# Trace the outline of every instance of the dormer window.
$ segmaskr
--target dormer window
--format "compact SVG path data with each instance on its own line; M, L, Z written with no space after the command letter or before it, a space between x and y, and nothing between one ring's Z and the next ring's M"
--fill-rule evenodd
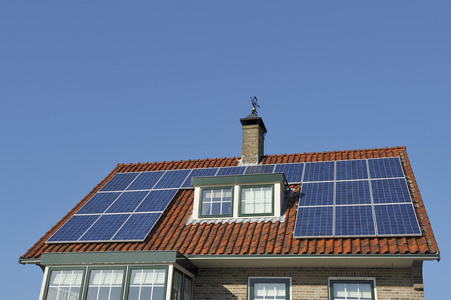
M261 216L280 217L282 213L283 202L285 198L285 194L287 187L287 183L283 173L277 173L275 174L241 175L237 176L193 177L192 183L195 189L195 195L193 211L193 219L215 219L256 217Z
M244 216L247 215L251 216L260 215L273 215L273 185L266 185L262 186L241 186L240 212L240 215Z
M216 188L202 188L202 196L200 202L200 213L201 217L228 217L232 216L232 203L233 187L220 187Z

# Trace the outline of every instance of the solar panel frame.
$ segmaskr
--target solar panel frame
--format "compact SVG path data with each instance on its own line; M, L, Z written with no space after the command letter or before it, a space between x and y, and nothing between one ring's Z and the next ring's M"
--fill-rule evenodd
M102 241L110 241L115 234L118 229L125 223L130 216L130 214L104 214L87 230L85 232L78 240L79 241L87 242Z
M244 174L247 175L263 174L274 173L274 171L275 165L256 165L254 166L247 166L246 170Z
M153 189L161 189L180 188L185 181L187 177L188 177L192 170L190 169L183 169L181 170L170 170L166 171L164 175L161 178L156 184Z
M161 215L157 213L136 213L131 215L129 219L119 228L115 234L111 239L111 241L119 242L120 241L128 242L129 241L144 240L147 236L154 226L158 221Z
M335 219L334 236L340 237L363 236L372 236L376 233L374 224L373 211L371 205L357 205L349 206L335 206Z
M403 178L391 178L389 179L371 180L371 183L374 203L378 204L383 203L410 203L412 202L409 190L407 184L406 180Z
M361 181L337 181L335 189L335 201L336 205L350 205L371 204L372 202L370 192L369 180L363 180Z

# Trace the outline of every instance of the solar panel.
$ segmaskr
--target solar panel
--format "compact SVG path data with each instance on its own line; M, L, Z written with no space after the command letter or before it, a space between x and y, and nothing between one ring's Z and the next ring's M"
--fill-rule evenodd
M412 204L408 203L409 204L395 204L379 205L375 205L375 213L377 226L377 230L379 235L420 235L421 231Z
M366 204L371 204L371 200L369 186L369 181L365 180L366 181L348 181L336 182L336 205L345 205Z
M375 233L374 223L371 205L367 205L363 206L359 205L359 206L336 206L335 227L335 236L365 236L374 235Z
M336 180L347 180L364 179L368 179L368 174L366 160L350 160L346 161L336 161Z
M118 173L52 236L46 242L126 241L143 241L180 188L191 188L191 177L278 173L284 173L288 183L302 183L294 233L294 237L347 236L371 236L416 235L421 234L399 157L354 160L264 165L158 171L135 173Z
M163 171L156 171L154 172L144 172L139 174L139 175L136 179L127 189L128 190L143 190L152 189L155 185L161 178L165 172Z
M160 212L164 211L167 206L172 199L178 191L176 188L171 190L161 190L151 191L141 204L137 207L136 212Z
M333 161L331 162L322 162L306 163L305 166L303 182L320 181L333 181L334 179L334 163Z
M80 236L101 216L99 215L74 215L54 234L46 242L68 242L77 241Z
M106 212L107 213L120 213L133 212L149 193L148 191L134 191L132 192L125 192L121 194L119 198L110 206Z
M120 191L125 190L128 185L140 174L138 173L118 173L114 175L114 177L103 187L102 187L101 191Z
M257 165L255 166L248 166L245 172L245 175L260 174L262 174L273 173L275 165Z
M304 183L302 186L299 203L299 206L312 206L329 205L333 205L334 201L334 182L318 182L316 183Z
M194 177L201 177L214 176L218 170L218 168L208 168L206 169L193 169L192 171L186 179L182 186L183 187L187 188L192 186L191 183L191 178Z
M109 192L107 193L98 193L93 196L77 213L78 214L90 214L103 213L121 194L121 192Z
M404 177L404 175L401 164L400 159L396 157L390 158L368 159L369 170L371 178L385 178Z
M302 163L292 163L290 164L277 164L275 167L274 173L284 173L286 178L288 182L293 183L299 183L303 180L302 179L304 164Z
M102 215L85 233L78 241L107 241L111 239L111 238L116 232L130 216L130 214L115 214L111 215Z
M242 166L237 166L239 167L225 167L219 168L219 170L216 175L217 176L221 176L238 175L243 175L245 170L246 170L246 167Z
M333 236L333 207L298 207L297 212L297 216L295 224L294 235L296 237L316 237Z
M374 203L394 203L411 202L410 196L405 179L403 178L401 179L389 179L375 180L371 180L372 189L373 193Z
M170 170L165 173L160 180L155 186L154 188L157 189L178 188L182 185L191 171L192 170Z
M140 214L134 214L129 218L111 240L115 241L125 241L144 240L152 228L160 217L160 213L142 213Z

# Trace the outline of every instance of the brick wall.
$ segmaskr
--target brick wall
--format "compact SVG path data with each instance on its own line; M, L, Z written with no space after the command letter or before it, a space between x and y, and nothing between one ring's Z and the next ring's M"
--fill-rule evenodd
M259 158L264 155L264 137L262 128L258 125L250 125L246 126L243 126L242 149L243 163L248 164L255 164L259 162Z
M328 277L370 277L375 278L377 297L378 300L424 300L422 280L422 263L418 262L413 264L412 268L379 268L357 269L329 268L300 268L278 269L200 269L198 275L195 279L194 292L194 299L204 300L211 299L227 299L242 300L247 299L247 286L249 277L291 277L292 283L292 300L299 300L328 299Z

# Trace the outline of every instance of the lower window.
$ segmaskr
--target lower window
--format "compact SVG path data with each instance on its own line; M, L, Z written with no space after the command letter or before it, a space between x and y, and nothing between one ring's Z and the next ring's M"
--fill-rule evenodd
M89 300L120 300L121 298L122 285L123 281L124 270L92 270L90 274L89 283L86 299Z
M290 298L290 278L249 278L249 299L252 300L289 300Z
M80 297L81 287L83 278L84 270L52 270L50 276L50 281L47 289L46 300L78 300Z
M330 280L330 299L333 300L375 300L374 289L374 280Z

